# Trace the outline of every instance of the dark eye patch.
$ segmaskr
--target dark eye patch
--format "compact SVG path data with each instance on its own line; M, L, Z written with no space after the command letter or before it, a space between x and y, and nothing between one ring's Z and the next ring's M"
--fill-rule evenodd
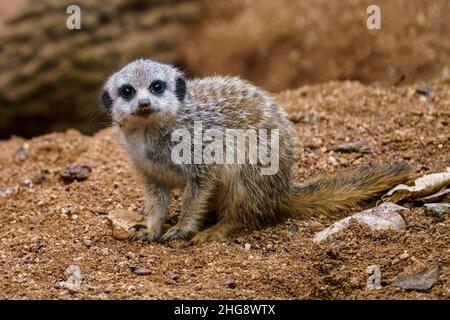
M175 94L179 101L183 101L185 96L186 90L186 85L185 81L182 77L178 77L177 79L176 77L176 87Z
M110 110L112 106L113 102L113 101L107 90L104 90L102 94L102 102L104 106L107 110Z
M131 85L127 84L122 86L121 86L119 90L119 94L123 99L127 100L131 99L134 95L135 94L135 90Z

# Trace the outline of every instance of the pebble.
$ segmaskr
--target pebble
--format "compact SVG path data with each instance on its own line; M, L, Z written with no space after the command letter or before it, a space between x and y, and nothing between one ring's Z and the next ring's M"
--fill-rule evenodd
M15 154L17 159L21 161L25 161L27 159L28 155L26 149L23 147L19 147L21 148L17 149Z
M249 243L245 243L244 247L245 249L245 250L249 251L251 248L251 244Z
M299 227L295 224L291 224L289 228L290 232L295 233L299 231Z
M126 255L127 258L130 259L134 259L135 258L135 254L131 252L127 252Z
M328 163L333 166L338 166L339 164L335 157L331 156L329 156L327 160Z
M450 204L448 203L428 203L424 205L424 207L425 213L438 217L442 217L447 214L447 216L450 212Z
M180 277L174 272L170 271L168 274L169 279L174 280L174 281L178 279Z
M91 247L92 244L90 240L89 239L85 239L84 242L84 243L87 247Z
M6 195L12 194L14 190L12 189L14 188L7 187L3 187L5 188L0 188L0 196L3 197L8 196Z
M81 272L80 267L76 265L69 265L67 269L66 270L66 274L70 275L66 281L60 281L59 284L62 287L71 291L78 291L80 288L81 282L84 278L84 277Z
M424 86L426 87L423 87L416 89L416 92L421 95L427 95L431 93L432 91L432 87L428 86Z
M150 269L142 267L138 267L133 269L133 273L137 275L148 275L152 273L152 271Z
M91 172L91 167L87 165L71 165L64 169L65 170L60 171L60 176L62 180L66 183L71 183L74 181L83 181L87 179Z
M354 142L342 144L329 148L329 150L338 152L349 153L371 153L371 149L369 145L366 142L362 141L356 141Z
M45 176L41 174L34 178L32 182L37 185L38 185L42 184L45 180Z
M109 213L107 217L110 222L112 226L112 236L116 239L120 240L124 240L128 239L133 236L136 232L135 226L140 223L141 223L143 218L140 214L123 209L116 209Z
M236 282L234 280L228 279L224 281L224 287L230 289L232 289L236 288Z
M350 224L352 220L356 220L356 221L367 225L373 229L378 230L388 229L397 230L404 230L406 226L404 219L398 212L409 211L409 209L403 207L390 202L385 202L379 206L355 214L351 216L338 221L329 227L317 233L314 238L314 242L318 243L347 228Z
M440 268L438 267L431 270L427 269L411 275L402 275L397 277L394 281L394 285L403 289L408 290L417 290L421 291L430 289L439 279Z
M402 260L404 260L408 258L409 256L410 255L406 252L402 253L400 256L399 254L399 259Z

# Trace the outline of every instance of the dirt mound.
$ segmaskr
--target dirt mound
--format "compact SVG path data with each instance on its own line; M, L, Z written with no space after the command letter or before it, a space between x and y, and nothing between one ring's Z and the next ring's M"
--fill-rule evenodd
M342 212L334 216L317 216L307 220L293 220L264 230L244 232L226 242L192 246L178 240L165 245L113 240L106 214L119 208L142 213L143 202L141 185L137 181L123 152L116 142L116 136L109 128L89 138L74 130L37 137L30 140L15 138L0 143L0 266L2 270L0 299L17 299L59 298L68 299L91 298L97 299L200 298L319 299L331 298L350 299L380 298L385 299L444 299L449 297L450 222L448 216L441 218L426 215L421 207L404 214L407 225L406 231L374 231L357 223L344 231L333 242L313 243L314 234L359 208ZM288 111L295 124L298 153L295 177L301 181L319 172L330 172L367 163L408 162L418 175L445 170L449 162L450 78L407 87L384 89L367 87L357 82L334 82L281 93L275 97ZM431 290L425 292L403 291L393 285L396 276L441 265L439 279ZM87 165L92 169L87 180L65 184L58 174L70 164ZM361 139L370 150L360 153L342 153L327 150L336 145ZM379 265L382 289L366 289L369 265ZM176 222L180 204L179 194L173 193L170 209L171 224ZM70 264L72 281L79 280L71 286L66 271Z
M95 132L102 124L103 119L91 120L97 109L99 91L103 81L109 73L131 59L138 57L151 57L177 64L192 75L221 74L240 75L271 91L295 88L302 84L345 79L392 84L405 76L405 84L450 74L450 46L450 6L447 1L408 0L378 1L381 11L381 30L368 30L366 26L368 0L339 1L315 0L298 1L278 0L257 1L223 0L210 1L204 0L140 1L120 0L112 1L106 6L100 1L82 0L78 2L82 11L82 30L69 32L66 27L66 7L72 2L43 0L38 2L32 1L17 15L5 22L0 38L0 136L6 139L12 133L28 136L74 127L85 133Z

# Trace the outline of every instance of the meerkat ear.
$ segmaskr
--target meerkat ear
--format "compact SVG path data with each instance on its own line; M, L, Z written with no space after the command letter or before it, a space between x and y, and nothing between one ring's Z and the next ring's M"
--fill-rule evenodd
M180 102L184 100L185 95L186 91L186 83L183 77L182 78L181 76L176 78L176 85L175 94L178 99Z
M105 109L110 110L112 106L113 101L107 90L104 90L102 94L102 102L105 108Z

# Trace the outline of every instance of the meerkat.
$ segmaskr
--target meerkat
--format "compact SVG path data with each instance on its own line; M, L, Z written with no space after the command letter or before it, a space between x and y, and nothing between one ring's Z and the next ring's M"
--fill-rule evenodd
M102 101L126 151L144 184L145 223L139 226L133 239L154 242L164 242L176 239L186 239L195 244L213 240L222 240L239 230L259 228L278 222L289 217L306 217L312 214L331 213L359 203L406 180L411 172L407 164L368 166L327 176L319 177L302 184L293 182L294 148L292 125L286 113L267 92L237 77L210 77L188 80L180 70L168 64L146 59L139 59L128 64L110 76L104 85ZM171 138L171 133L178 129L193 130L195 121L201 121L203 130L212 129L222 131L229 128L246 129L277 129L279 133L279 168L275 175L262 175L259 170L261 163L251 164L177 164L172 161L171 151L175 143ZM177 224L163 234L163 225L166 221L169 194L172 189L183 189L181 213Z

